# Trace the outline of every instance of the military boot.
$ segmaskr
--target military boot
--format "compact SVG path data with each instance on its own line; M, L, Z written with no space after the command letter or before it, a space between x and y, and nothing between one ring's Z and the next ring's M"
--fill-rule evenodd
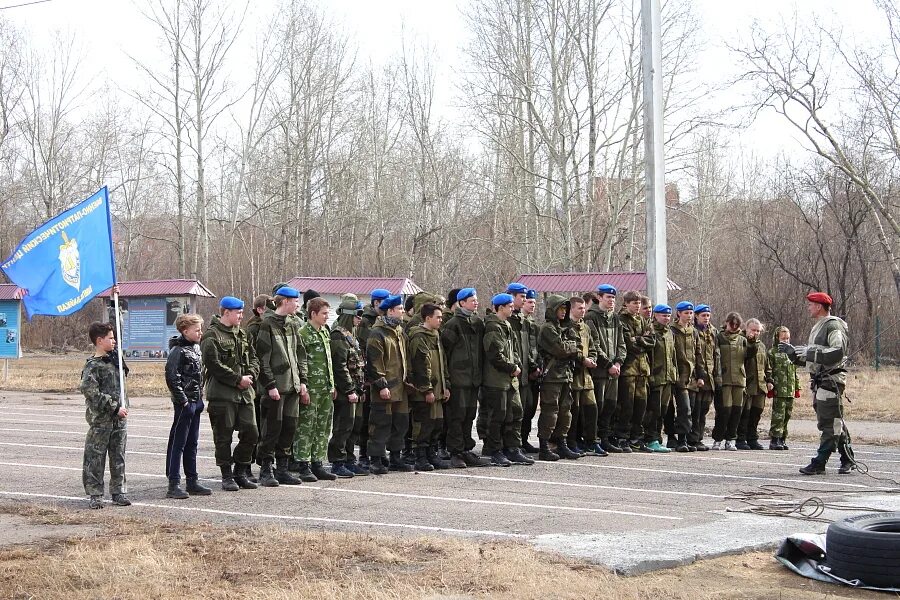
M331 473L325 469L321 461L313 461L311 464L311 470L312 474L316 476L318 480L332 481L337 479L336 475Z
M488 466L492 464L490 458L476 455L473 451L467 451L463 453L463 457L466 463L467 467L484 467Z
M350 469L348 464L343 461L333 461L331 468L331 474L339 478L346 479L354 477L354 472Z
M529 443L528 439L523 439L521 449L523 453L534 454L539 452L539 449Z
M241 489L257 489L258 485L250 480L250 464L235 464L234 473L234 481Z
M463 453L455 454L451 455L450 466L451 468L455 468L462 469L467 468L467 465Z
M355 476L366 476L370 475L368 467L368 461L366 461L365 467L361 461L357 462L355 461L351 463L349 460L346 466Z
M769 450L780 450L781 448L781 442L780 438L776 437L772 437L770 441L769 446Z
M676 452L689 452L690 449L686 441L685 436L677 436L676 445L676 449L675 447Z
M573 451L568 447L567 440L563 438L557 441L556 448L556 452L559 457L563 459L570 460L577 460L582 456L578 453Z
M252 468L252 464L248 464L246 467L245 472L247 479L251 482L255 484L259 484L259 478L254 475Z
M666 447L670 449L677 450L678 442L676 436L672 435L667 435Z
M503 451L506 458L514 465L531 465L535 463L534 459L530 458L522 452L520 448L508 448Z
M240 488L235 481L232 470L232 465L220 465L222 488L225 491L238 491Z
M313 473L310 469L309 462L305 461L299 461L299 467L298 472L300 480L305 483L314 483L318 481L318 478Z
M603 450L610 454L615 454L623 452L621 448L615 443L610 439L603 439L600 444Z
M262 459L262 464L258 481L259 485L266 487L278 487L279 483L273 472L272 462L272 458Z
M848 474L857 469L855 461L852 454L852 449L848 446L841 444L838 448L840 455L840 465L838 473L843 475Z
M813 458L810 463L810 464L805 467L799 469L799 473L806 475L823 475L826 473L825 464L816 458Z
M388 469L383 463L380 457L371 457L369 472L373 475L383 475L388 473Z
M442 458L439 452L435 451L434 448L430 448L426 449L426 458L434 468L436 470L445 470L450 468L450 462Z
M739 439L736 441L735 448L738 450L750 450L751 448L749 444L748 444L746 440Z
M748 441L748 445L751 450L764 450L764 447L760 444L758 440L751 440L753 441Z
M213 490L200 484L197 477L188 477L186 480L186 492L191 495L206 496L211 495Z
M786 444L786 438L780 438L780 443L781 447L778 449L783 450L789 450L789 448Z
M276 457L276 461L275 478L278 483L286 485L299 485L303 482L298 478L291 474L288 467L289 467L290 458L286 456L281 457Z
M407 462L401 453L391 452L389 460L388 470L400 472L411 472L415 470L413 466Z
M558 461L561 457L550 449L548 440L541 439L539 442L540 446L539 453L539 460L546 461Z
M185 499L189 498L189 494L180 487L180 479L178 480L169 480L167 493L166 494L166 498L177 499Z
M415 456L414 469L417 471L427 472L436 470L434 466L428 459L427 453L425 448L415 448Z

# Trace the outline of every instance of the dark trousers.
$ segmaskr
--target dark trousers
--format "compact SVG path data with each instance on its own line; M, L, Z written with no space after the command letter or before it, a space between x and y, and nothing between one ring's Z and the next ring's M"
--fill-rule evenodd
M571 408L572 398L570 386L570 382L544 382L541 392L540 405L541 409L538 421L538 436L541 441L550 440L558 441L566 438L571 424Z
M660 429L662 421L662 411L671 404L672 392L671 383L656 387L651 387L650 390L643 421L643 439L646 443L650 443L654 441L660 441Z
M600 441L613 437L613 425L617 410L619 382L619 378L605 378L595 377L593 380L595 396L598 411L597 428L597 436Z
M219 467L233 464L251 464L254 449L258 441L258 432L253 403L236 403L228 401L210 401L207 409L212 429L216 463ZM236 430L238 435L238 442L233 451L231 447L233 434Z
M692 429L691 405L692 405L693 392L685 388L674 388L671 400L666 408L665 419L665 431L667 435L688 436Z
M490 416L484 441L483 450L483 455L490 455L506 448L511 449L521 447L521 424L523 412L518 390L512 387L506 390L500 390L488 388L482 388L482 406L488 407Z
M761 416L764 410L766 395L758 393L752 395L746 394L739 422L737 433L737 439L752 442L758 441L759 436L758 431L758 427Z
M737 431L743 406L744 386L723 385L721 395L721 406L717 405L715 419L715 423L712 436L715 441L730 440L735 440L737 435Z
M528 440L532 429L533 421L537 411L539 395L539 384L535 381L528 380L526 384L520 386L520 397L522 404L523 413L520 439L523 443Z
M714 397L714 392L707 390L699 390L692 395L691 415L692 424L691 431L688 437L689 444L697 444L701 443L705 435L706 421L706 417L708 413Z
M451 389L451 395L449 401L444 405L445 417L447 424L447 431L446 442L448 451L453 455L472 450L476 443L472 436L472 427L476 417L478 402L478 388L465 388L457 387Z
M354 424L354 434L355 442L359 447L360 458L367 456L368 432L371 405L369 388L367 385L361 400L361 419L357 419Z
M198 476L196 463L201 415L204 408L203 401L197 401L174 407L174 418L168 440L166 466L166 474L170 481L178 481L181 477L181 466L183 461L184 475L189 479L196 479Z
M626 376L620 378L618 390L618 410L614 436L620 439L641 439L643 435L643 421L647 403L647 378L643 376Z
M407 400L392 402L377 401L371 403L369 422L369 435L367 447L368 457L373 458L386 456L388 450L393 453L400 453L404 446L404 440L409 424L409 412Z
M850 435L842 416L843 412L842 403L843 390L836 392L830 392L823 389L816 390L813 406L817 417L817 427L820 432L820 443L817 453L816 460L824 465L836 449L840 454L842 463L849 462L850 458L848 448L851 442Z
M594 389L571 390L572 398L571 410L572 414L572 424L569 429L568 438L569 445L584 443L585 447L592 447L597 440L597 432L598 410Z
M277 402L267 396L262 399L260 414L262 420L260 424L261 437L257 449L257 459L261 462L265 460L273 461L277 457L288 457L292 455L292 447L298 424L299 398L298 391L285 392Z
M439 398L433 403L429 404L422 399L410 402L410 413L412 424L411 438L413 449L427 449L438 445L443 426L443 406Z
M362 407L361 402L351 403L345 395L339 393L334 402L332 434L327 447L328 462L343 461L355 462L353 433L357 426L357 422L362 422Z

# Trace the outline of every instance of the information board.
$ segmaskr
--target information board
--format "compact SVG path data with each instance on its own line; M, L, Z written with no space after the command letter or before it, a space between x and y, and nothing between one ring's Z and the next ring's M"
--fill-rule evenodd
M20 340L21 324L20 301L15 300L0 301L0 359L14 359L20 357Z
M168 342L171 337L178 334L174 324L176 317L190 309L186 298L170 298L154 297L152 298L136 298L120 299L120 309L122 313L123 331L123 346L126 358L137 359L165 359L168 355ZM112 305L108 308L112 319Z

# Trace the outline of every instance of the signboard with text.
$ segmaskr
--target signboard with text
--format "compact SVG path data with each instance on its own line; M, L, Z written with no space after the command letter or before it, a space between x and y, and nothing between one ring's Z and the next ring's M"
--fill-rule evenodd
M21 321L20 301L16 300L5 300L0 302L0 359L15 359L20 357L20 343Z
M161 360L168 357L168 340L178 334L174 324L178 315L189 311L188 298L174 298L150 297L148 298L120 298L120 309L122 313L123 335L123 346L125 358L136 359ZM112 308L110 304L109 311L112 318Z

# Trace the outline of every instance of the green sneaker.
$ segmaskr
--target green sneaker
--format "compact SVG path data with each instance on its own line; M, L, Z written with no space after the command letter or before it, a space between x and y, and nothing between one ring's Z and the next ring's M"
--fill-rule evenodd
M668 453L672 450L668 448L661 445L658 440L655 440L647 444L647 447L654 452L663 453Z

